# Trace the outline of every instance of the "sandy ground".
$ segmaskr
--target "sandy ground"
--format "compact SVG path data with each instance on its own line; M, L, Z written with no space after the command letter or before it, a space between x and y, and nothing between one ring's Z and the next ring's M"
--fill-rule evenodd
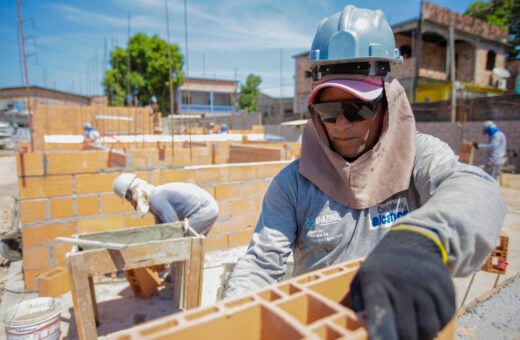
M457 305L460 309L457 320L456 339L494 338L509 339L520 339L520 314L517 309L520 304L520 226L520 175L516 175L508 179L502 189L504 199L509 206L503 229L509 236L508 268L505 275L500 275L478 271L468 291L471 277L454 279L457 295ZM120 276L97 277L95 286L101 323L98 329L100 339L110 334L156 318L178 312L173 306L173 291L167 282L155 295L148 299L143 299L134 297L126 279ZM220 299L222 282L227 274L227 269L245 251L245 247L240 247L225 251L214 252L206 254L203 287L202 306L210 306ZM22 272L23 261L10 262L0 257L0 314L4 313L5 309L22 301L37 297L37 292L24 292ZM0 195L17 195L16 168L15 159L12 152L0 151ZM61 303L61 323L62 339L77 339L72 299L70 292L58 298ZM0 319L0 340L5 338L4 327Z

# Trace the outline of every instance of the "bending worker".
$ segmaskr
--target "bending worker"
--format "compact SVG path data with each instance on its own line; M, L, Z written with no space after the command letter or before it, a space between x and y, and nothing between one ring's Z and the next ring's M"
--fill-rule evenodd
M89 123L84 123L83 125L84 133L83 135L85 144L89 144L97 146L100 146L100 141L99 139L100 135L98 131Z
M294 259L294 276L350 260L366 257L353 279L342 303L364 316L370 339L432 339L453 317L456 309L455 292L451 276L468 276L481 266L496 244L505 214L505 208L498 183L478 167L461 163L447 144L432 136L416 132L414 117L403 86L389 75L390 64L401 62L392 31L382 12L349 6L320 22L310 51L309 74L313 81L307 104L311 117L303 132L301 157L288 165L273 179L265 195L260 216L246 254L239 259L226 285L225 297L244 294L277 282L285 275L287 261L292 252Z
M195 184L179 182L174 182L156 186L152 185L130 173L122 173L113 181L113 190L119 197L124 198L131 203L138 212L142 216L149 212L154 215L156 223L165 223L176 222L180 220L188 219L190 226L201 235L207 235L211 229L218 216L219 211L218 204L212 196L206 191Z
M483 123L483 134L487 134L489 137L488 143L480 143L474 142L473 144L476 149L485 149L487 153L486 156L486 163L484 166L484 170L494 178L497 179L501 172L501 169L506 160L506 146L507 144L506 137L503 131L497 127L493 121L487 121Z

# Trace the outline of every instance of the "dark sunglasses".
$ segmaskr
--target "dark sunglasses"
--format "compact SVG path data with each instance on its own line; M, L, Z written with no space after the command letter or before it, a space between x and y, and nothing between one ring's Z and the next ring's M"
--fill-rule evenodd
M358 101L342 101L310 104L310 106L316 113L320 117L323 122L330 123L335 123L339 114L343 114L350 122L357 122L373 118L377 113L380 103L384 96L370 102Z

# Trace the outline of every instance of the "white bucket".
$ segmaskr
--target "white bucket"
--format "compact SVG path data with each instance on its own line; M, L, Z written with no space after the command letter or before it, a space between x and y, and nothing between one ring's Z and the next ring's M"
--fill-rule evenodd
M38 339L59 340L61 333L60 325L61 309L60 302L53 298L45 297L24 301L16 305L9 308L4 315L3 319L5 330L7 340L34 340Z

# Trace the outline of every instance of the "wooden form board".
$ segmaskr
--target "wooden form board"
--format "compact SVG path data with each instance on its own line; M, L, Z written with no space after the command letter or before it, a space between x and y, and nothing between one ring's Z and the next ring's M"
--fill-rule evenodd
M174 271L174 302L175 306L186 310L200 306L201 296L204 258L203 245L203 237L190 228L187 222L183 222L138 228L117 230L111 232L97 233L85 235L85 238L102 240L109 237L117 243L118 233L124 235L118 239L125 241L128 246L121 250L98 248L83 250L75 246L71 253L67 254L67 261L70 278L72 296L79 339L93 339L97 338L96 322L102 322L98 319L93 276L97 275L165 264L171 264ZM139 243L128 243L128 234L142 231L146 236L155 235L165 236L163 232L169 227L174 231L184 230L183 237L150 240ZM163 229L158 233L153 233L154 229ZM178 232L171 234L178 236Z

